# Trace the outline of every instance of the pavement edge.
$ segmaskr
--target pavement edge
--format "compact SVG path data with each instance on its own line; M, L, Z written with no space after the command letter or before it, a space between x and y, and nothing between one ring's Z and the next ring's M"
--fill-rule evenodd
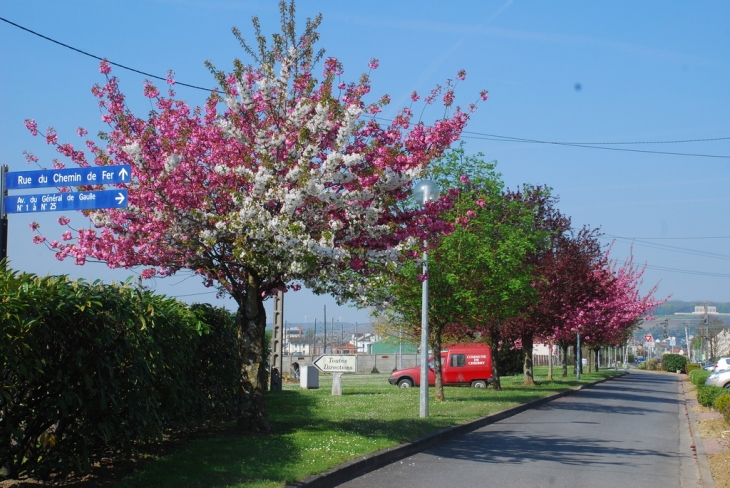
M628 372L623 373L605 378L500 411L491 414L468 422L434 432L413 440L348 461L326 471L286 485L286 488L326 488L338 485L391 463L435 446L442 442L478 429L565 396L600 383L625 376Z
M700 475L703 484L703 488L715 488L714 479L711 472L703 441L699 433L697 418L692 411L686 391L684 378L680 379L682 393L684 398L684 405L685 411L688 416L690 432L692 437L692 441L697 459Z

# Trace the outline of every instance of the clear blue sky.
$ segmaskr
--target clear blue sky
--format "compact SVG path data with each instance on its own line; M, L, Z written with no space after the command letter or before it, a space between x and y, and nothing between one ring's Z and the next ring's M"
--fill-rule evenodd
M568 1L388 1L354 2L301 0L297 5L300 20L322 12L321 46L345 64L345 78L356 79L372 56L381 62L373 77L373 94L390 93L393 110L407 103L412 90L424 92L466 68L469 77L458 86L457 100L464 104L476 99L480 88L489 89L490 97L473 116L464 138L468 152L483 152L487 160L496 160L509 188L525 183L550 185L561 199L559 207L578 226L601 227L608 237L617 237L612 256L621 260L628 256L632 237L635 261L648 264L644 288L660 283L659 295L684 300L730 301L730 140L652 144L605 144L607 148L696 154L692 156L620 151L529 142L507 142L504 137L550 142L619 143L730 138L730 2L628 1L602 2ZM265 34L278 31L278 12L275 1L178 0L118 1L65 0L51 1L2 2L0 17L86 52L159 76L174 69L177 81L205 87L215 86L203 63L207 58L220 68L230 68L233 57L247 58L229 31L235 25L252 40L251 15L259 15ZM24 163L23 150L32 150L48 168L56 155L41 139L30 137L22 122L33 117L41 128L54 125L61 141L79 141L73 130L80 125L94 132L104 129L89 87L102 80L95 60L0 21L0 162L14 171L37 169ZM10 214L9 254L14 268L42 274L65 274L92 279L125 279L130 271L111 271L98 264L58 263L46 248L32 244L29 223L36 219L51 236L58 214ZM345 322L368 321L367 311L335 307L333 299L303 292L287 294L286 320L293 322L320 320L326 302L329 316ZM148 283L164 294L230 306L231 300L219 300L194 277L182 275ZM143 75L113 68L134 110L147 111L150 106L141 94ZM179 87L177 96L197 105L205 99L203 91Z

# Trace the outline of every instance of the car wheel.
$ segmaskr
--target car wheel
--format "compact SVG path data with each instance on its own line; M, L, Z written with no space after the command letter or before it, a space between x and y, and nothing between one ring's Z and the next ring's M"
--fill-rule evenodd
M728 382L728 383L724 385L725 390L726 389L730 389L730 382Z
M413 382L408 378L404 378L399 380L397 384L399 388L409 388L413 386Z
M487 386L487 382L483 380L478 380L472 382L471 386L477 388L486 388Z

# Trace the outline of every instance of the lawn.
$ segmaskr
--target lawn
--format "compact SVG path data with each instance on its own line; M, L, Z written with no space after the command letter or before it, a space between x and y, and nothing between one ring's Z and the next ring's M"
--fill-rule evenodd
M231 434L193 441L171 454L150 462L116 486L121 487L280 487L288 483L328 469L353 458L392 446L442 428L455 425L554 393L615 374L612 370L582 376L580 383L572 375L549 382L545 381L547 368L536 368L537 387L521 387L522 376L503 377L503 391L462 387L446 388L446 401L441 403L433 401L433 388L429 404L430 416L424 419L419 418L419 392L418 388L400 389L387 384L388 375L344 375L342 380L343 396L331 396L331 376L320 375L320 390L301 390L297 384L285 385L284 391L267 394L267 408L275 433L268 436L238 436Z

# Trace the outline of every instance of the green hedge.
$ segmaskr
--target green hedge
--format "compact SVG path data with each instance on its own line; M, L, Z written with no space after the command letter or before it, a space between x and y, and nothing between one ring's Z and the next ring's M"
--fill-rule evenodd
M684 371L686 365L688 361L687 357L679 354L664 354L661 361L663 369L669 372Z
M689 375L690 380L693 384L699 388L703 386L706 380L712 372L701 369L697 369L690 372Z
M701 365L696 363L687 363L685 367L685 373L690 374L692 370L697 370L702 369Z
M703 386L699 388L698 395L698 401L702 406L710 407L714 405L715 400L719 397L728 393L728 390L724 388L715 386Z
M41 277L0 269L0 370L3 379L0 398L0 464L9 477L28 476L45 479L50 473L85 472L107 452L133 453L138 445L159 440L167 429L183 430L198 426L209 419L233 413L237 380L236 333L231 313L205 306L190 307L173 299L139 290L130 284L110 285L70 280L66 277Z
M730 393L725 392L725 394L718 396L715 400L713 404L713 408L718 412L722 414L726 422L730 421Z

